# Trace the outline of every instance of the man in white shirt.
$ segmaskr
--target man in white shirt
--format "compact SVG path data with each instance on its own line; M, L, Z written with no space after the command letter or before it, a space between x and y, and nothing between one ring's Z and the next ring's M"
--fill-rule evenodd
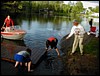
M79 42L80 52L82 56L83 54L83 40L85 32L85 30L83 26L79 24L80 23L76 20L74 20L73 23L74 26L72 28L70 34L65 38L68 39L74 34L75 36L73 45L71 55L75 52Z

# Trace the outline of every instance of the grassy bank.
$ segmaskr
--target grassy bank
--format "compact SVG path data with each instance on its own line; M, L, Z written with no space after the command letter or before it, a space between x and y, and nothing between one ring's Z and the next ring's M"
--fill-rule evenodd
M94 37L88 44L84 45L84 52L88 54L91 54L97 56L99 55L99 38Z

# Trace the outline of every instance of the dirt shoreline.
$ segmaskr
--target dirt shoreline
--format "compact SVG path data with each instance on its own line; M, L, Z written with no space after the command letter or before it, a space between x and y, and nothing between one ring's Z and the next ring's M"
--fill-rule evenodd
M99 75L99 60L98 56L93 55L85 53L83 54L85 55L81 56L79 51L76 51L74 55L70 55L71 50L73 42L74 36L73 36L69 39L67 40L65 39L67 35L66 36L62 38L61 42L60 46L61 44L61 49L65 54L62 59L63 59L63 61L65 68L66 69L64 73L65 73L66 76L66 70L68 75L69 72L69 75ZM88 45L88 44L92 39L96 38L94 35L89 35L85 34L84 42L83 40L84 45ZM99 38L97 38L98 42L99 42ZM99 49L98 50L99 52Z

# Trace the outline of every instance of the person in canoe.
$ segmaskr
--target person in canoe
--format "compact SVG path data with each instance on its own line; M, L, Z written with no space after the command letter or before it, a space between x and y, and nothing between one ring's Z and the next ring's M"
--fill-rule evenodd
M4 23L2 27L2 29L3 29L7 32L11 31L11 25L14 30L14 21L10 18L9 14L4 21ZM4 26L5 26L5 27L4 28Z

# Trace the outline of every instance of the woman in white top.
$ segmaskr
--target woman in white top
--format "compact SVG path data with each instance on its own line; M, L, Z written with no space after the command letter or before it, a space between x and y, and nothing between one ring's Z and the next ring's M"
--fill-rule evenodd
M79 24L80 23L76 20L74 20L73 23L74 26L72 28L70 34L65 38L68 39L74 34L75 36L73 45L71 55L75 52L79 42L80 52L82 56L83 54L83 40L85 32L85 30L83 26Z

